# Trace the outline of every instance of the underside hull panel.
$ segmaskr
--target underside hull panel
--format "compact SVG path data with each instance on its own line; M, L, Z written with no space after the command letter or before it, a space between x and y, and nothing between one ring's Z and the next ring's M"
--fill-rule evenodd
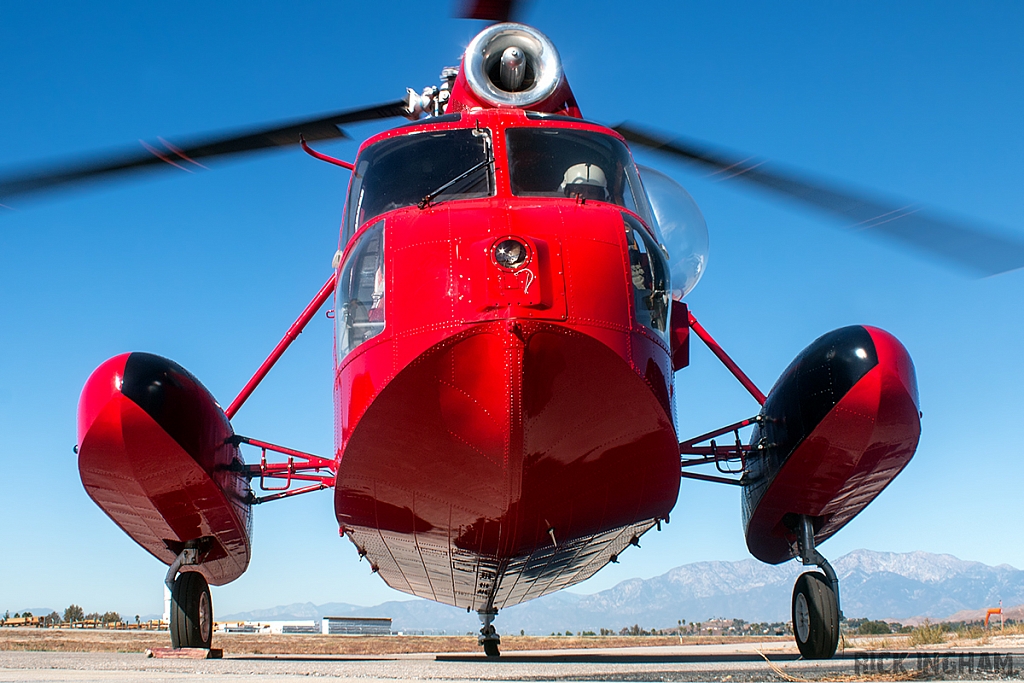
M678 494L678 447L672 422L652 388L622 357L592 337L557 325L537 322L499 321L473 327L438 344L393 378L362 416L343 452L337 478L336 513L342 528L392 588L440 602L474 610L506 607L564 588L591 576L670 511Z

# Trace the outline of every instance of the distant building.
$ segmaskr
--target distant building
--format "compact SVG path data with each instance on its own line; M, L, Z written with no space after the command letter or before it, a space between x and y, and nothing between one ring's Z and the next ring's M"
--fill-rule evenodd
M315 620L293 621L283 621L273 620L268 621L220 622L216 624L216 630L227 633L270 634L321 634L321 627Z
M261 625L244 622L232 622L228 623L216 623L215 630L227 633L235 633L252 634L259 633L262 629Z
M392 618L334 617L329 616L322 619L322 633L332 635L391 635Z
M285 634L364 635L391 635L392 620L387 618L337 617L324 617L320 623L314 620L296 621L260 621L216 622L215 629L220 632L258 634Z
M729 619L714 618L701 623L701 634L719 636L732 634L735 630L733 620Z

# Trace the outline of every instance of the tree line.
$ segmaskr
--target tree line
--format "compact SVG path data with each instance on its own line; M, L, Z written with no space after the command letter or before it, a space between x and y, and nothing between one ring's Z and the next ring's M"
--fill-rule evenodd
M85 622L104 625L127 624L128 620L115 611L85 613L82 607L76 604L71 604L61 613L54 611L47 615L42 617L42 624L48 627ZM12 615L8 610L0 620L0 625L6 624L10 619L28 619L38 616L29 611ZM140 624L140 615L135 615L135 625Z

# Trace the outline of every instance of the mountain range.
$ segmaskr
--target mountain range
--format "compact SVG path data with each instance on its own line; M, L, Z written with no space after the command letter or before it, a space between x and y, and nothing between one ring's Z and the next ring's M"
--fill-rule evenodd
M662 575L648 579L631 579L596 594L584 595L564 591L503 610L496 624L500 631L542 634L553 632L612 629L638 624L645 628L673 628L681 618L691 623L717 617L744 619L749 622L783 622L789 619L792 584L804 568L795 561L773 566L749 559L735 562L698 562L677 567ZM961 612L995 606L1001 601L1007 606L1024 604L1024 572L1008 565L991 566L946 555L921 552L896 553L856 550L832 562L841 582L842 611L849 618L862 617L910 622L917 618L942 619ZM229 615L218 615L218 620L307 620L330 616L363 616L392 617L394 631L465 633L480 629L476 615L452 607L417 599L365 607L342 603L300 603Z

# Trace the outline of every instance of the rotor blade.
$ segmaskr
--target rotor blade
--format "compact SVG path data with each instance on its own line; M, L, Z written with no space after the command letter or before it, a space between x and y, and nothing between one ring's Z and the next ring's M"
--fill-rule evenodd
M515 21L517 0L462 0L459 15L464 18L487 20L498 22Z
M142 151L126 151L75 163L20 173L0 178L0 205L10 198L55 189L74 184L141 170L173 167L190 172L195 168L205 168L199 160L298 144L300 133L308 141L347 137L339 125L406 115L406 102L399 101L331 114L314 118L243 131L233 132L181 143L172 143L160 138L155 144L141 141Z
M712 175L724 180L743 180L852 222L846 227L887 237L982 276L990 276L1024 267L1024 242L970 224L936 216L911 205L901 205L863 196L851 191L769 168L764 161L751 158L742 158L683 139L650 132L624 123L614 127L628 142L669 154L675 157L712 170Z

